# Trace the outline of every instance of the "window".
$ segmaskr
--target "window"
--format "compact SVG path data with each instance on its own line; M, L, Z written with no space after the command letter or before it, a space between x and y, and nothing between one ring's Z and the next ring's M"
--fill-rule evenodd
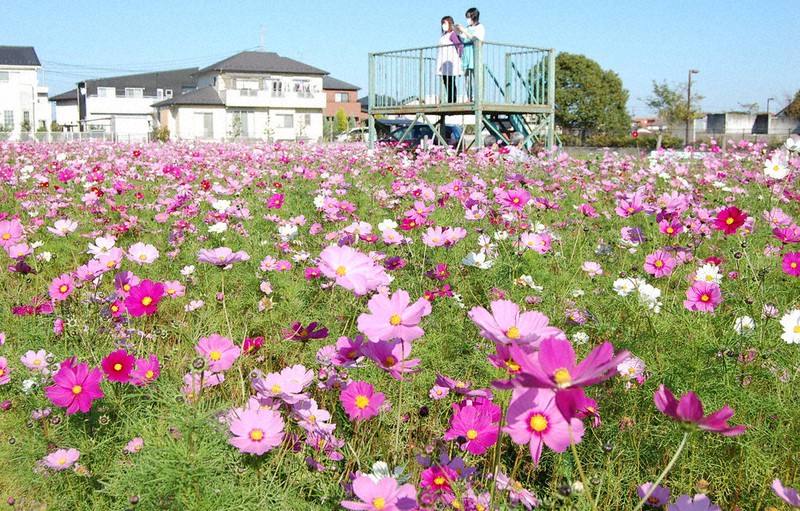
M23 123L27 123L30 124L30 111L23 111Z
M235 88L239 89L258 90L259 88L259 80L255 79L249 79L237 78L235 81Z
M128 98L142 98L144 94L143 95L144 89L142 88L125 88L125 97Z
M309 113L303 115L303 125L306 126L310 126L311 122L311 114L307 114Z
M5 110L4 113L4 125L7 130L9 130L13 129L14 125L14 111L12 110Z
M213 128L213 113L207 112L195 112L194 132L195 136L207 139L214 139Z
M255 136L255 116L253 111L239 110L231 111L231 130L233 138L243 137L247 138Z
M164 96L164 90L160 88L158 88L156 92L156 95L157 99L162 99Z
M294 116L291 114L279 114L275 116L276 118L276 123L277 127L282 128L294 128Z
M349 102L349 94L347 93L342 92L338 92L334 94L334 101L337 102Z
M116 95L116 89L113 87L97 87L97 96L100 97L115 97Z
M308 98L312 97L310 82L309 80L294 80L292 86L293 86L293 90L297 95L299 97L304 98Z
M173 97L173 93L172 89L166 89L165 92L165 97L167 98L171 98Z
M0 83L9 83L10 79L10 72L6 71L0 71Z
M284 97L285 92L284 89L284 84L279 80L274 79L270 79L265 81L265 86L266 84L267 89L271 91L271 97Z

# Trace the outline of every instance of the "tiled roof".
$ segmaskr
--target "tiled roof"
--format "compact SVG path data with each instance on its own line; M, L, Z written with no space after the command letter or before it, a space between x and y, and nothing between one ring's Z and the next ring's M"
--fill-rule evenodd
M178 105L202 105L223 106L224 104L217 92L212 86L209 86L191 91L160 102L155 103L151 106L156 107Z
M170 70L97 79L89 79L85 81L88 95L97 95L97 87L115 87L120 95L126 87L144 89L144 96L157 96L157 89L172 90L175 96L179 95L185 90L195 88L197 83L196 74L198 67L175 70ZM49 98L52 102L75 100L77 96L76 88Z
M326 71L308 65L279 55L273 52L245 51L200 70L197 74L202 74L211 71L270 73L284 73L318 75L327 75Z
M24 66L41 67L41 64L33 47L25 46L0 46L0 65L17 66Z
M360 87L350 84L327 75L323 77L323 90L360 90Z

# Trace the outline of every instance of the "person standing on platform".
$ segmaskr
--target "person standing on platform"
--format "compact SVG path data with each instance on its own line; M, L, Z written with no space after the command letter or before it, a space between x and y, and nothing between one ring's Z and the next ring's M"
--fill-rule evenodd
M464 72L467 94L470 102L474 101L473 93L474 85L475 54L474 43L475 39L482 42L485 40L485 26L479 22L480 12L474 7L467 10L465 14L469 24L466 28L460 25L455 26L465 45L462 58L462 67Z
M463 45L455 30L455 24L452 16L444 16L441 21L442 36L440 38L438 43L437 62L437 72L442 78L447 97L447 102L452 103L456 102L457 98L456 77L462 75L462 70L461 55L463 51Z

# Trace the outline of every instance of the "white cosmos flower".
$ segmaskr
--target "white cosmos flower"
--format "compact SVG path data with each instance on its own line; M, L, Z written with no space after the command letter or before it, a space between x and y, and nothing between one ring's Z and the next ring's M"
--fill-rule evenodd
M771 159L767 159L764 163L764 172L767 177L778 180L785 178L789 173L789 169L784 154L777 150L773 155Z
M278 231L279 235L283 241L288 241L292 239L297 235L298 231L298 226L291 224L285 224L287 225L282 225L278 227Z
M800 309L793 309L781 318L780 323L784 328L784 332L781 337L781 339L790 344L800 344Z
M221 213L224 213L231 205L231 201L227 200L218 199L212 204L212 208Z
M719 267L711 263L707 263L697 270L694 280L697 281L703 281L720 285L722 281L722 275L720 272Z
M784 144L787 150L791 152L800 152L800 140L796 139L792 137L789 137Z
M467 256L462 259L462 263L468 266L472 266L481 269L488 269L492 267L494 263L494 261L487 260L487 257L485 253L478 253L470 252Z
M752 317L746 316L737 317L734 322L734 329L737 334L742 335L749 336L753 334L755 327L755 322Z
M226 223L224 222L218 222L208 227L209 233L220 234L224 232L227 231L228 227Z

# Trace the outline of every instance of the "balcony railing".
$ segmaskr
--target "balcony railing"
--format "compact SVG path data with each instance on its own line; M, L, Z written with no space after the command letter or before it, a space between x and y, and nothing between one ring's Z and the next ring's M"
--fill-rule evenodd
M370 113L379 113L428 112L481 110L485 111L535 113L552 113L554 101L554 50L507 44L476 41L464 45L461 57L452 70L442 69L440 56L443 52L452 54L454 47L434 46L370 54ZM442 78L443 70L445 75L451 75L455 90ZM472 69L463 69L460 63L472 61Z

